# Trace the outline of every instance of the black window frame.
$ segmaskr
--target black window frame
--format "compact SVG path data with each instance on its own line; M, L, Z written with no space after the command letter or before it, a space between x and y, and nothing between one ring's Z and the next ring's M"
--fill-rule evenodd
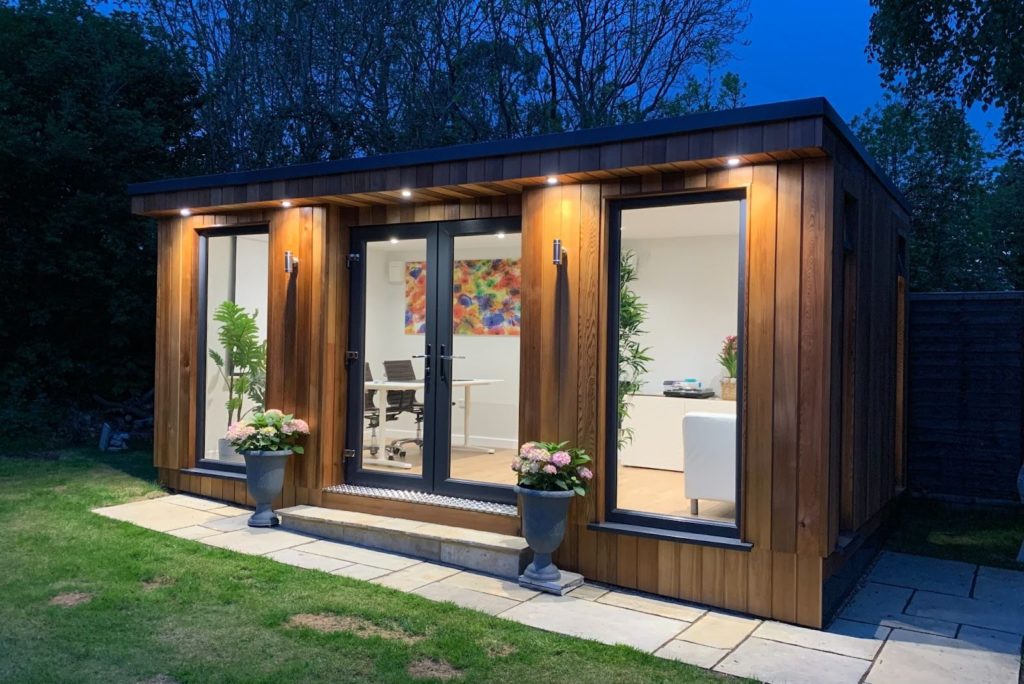
M195 229L199 239L198 247L197 320L197 357L195 367L196 371L195 422L195 436L193 464L198 468L234 473L246 473L244 464L226 463L219 460L205 458L205 439L206 417L205 412L208 345L207 326L208 312L209 238L234 237L249 235L268 235L268 270L271 262L269 251L269 224L263 223L227 227L214 227ZM269 310L269 286L266 301Z
M667 195L614 199L609 202L609 224L607 274L605 285L608 289L607 304L608 317L607 326L605 422L605 522L646 529L739 540L742 516L743 412L747 262L748 194L744 187L718 190L704 190ZM736 415L736 487L735 520L731 523L671 516L619 508L617 504L618 447L617 443L618 327L622 211L628 210L672 206L682 206L722 202L739 202L739 232L737 330L738 349Z

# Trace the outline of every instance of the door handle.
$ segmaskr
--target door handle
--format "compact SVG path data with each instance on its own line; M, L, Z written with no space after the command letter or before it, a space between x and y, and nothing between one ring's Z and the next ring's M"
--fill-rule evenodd
M430 378L431 372L431 364L432 354L431 345L428 343L424 354L420 354L412 355L412 358L416 359L420 358L424 359L424 371L425 375L424 384L425 388Z
M452 355L446 354L446 345L442 344L440 347L440 352L439 356L440 362L440 374L441 380L446 380L446 369L447 365L445 362L450 362L456 359L464 359L464 356Z

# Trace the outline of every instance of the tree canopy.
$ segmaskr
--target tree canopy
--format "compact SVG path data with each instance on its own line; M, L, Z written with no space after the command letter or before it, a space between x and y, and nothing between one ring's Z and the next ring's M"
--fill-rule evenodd
M6 422L40 415L60 416L62 408L98 393L107 396L151 386L155 247L152 223L131 217L125 192L127 182L179 171L193 128L192 107L198 92L197 83L179 55L147 39L139 18L122 12L103 17L81 0L61 0L44 3L27 0L16 7L0 6L0 33L5 39L0 55L0 237L0 270L6 278L0 293L0 417Z
M884 81L907 98L914 100L929 98L956 102L966 109L978 104L1002 108L1004 112L1001 129L1002 140L1010 152L1019 151L1024 143L1024 38L1024 2L1020 0L870 0L876 11L871 20L869 54L879 61Z

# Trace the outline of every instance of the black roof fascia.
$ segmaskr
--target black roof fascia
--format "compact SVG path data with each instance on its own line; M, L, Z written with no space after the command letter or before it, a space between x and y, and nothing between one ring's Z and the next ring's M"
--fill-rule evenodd
M287 180L393 168L581 147L727 127L820 116L831 123L836 130L856 151L905 209L909 210L905 200L858 141L829 102L824 97L817 97L620 125L512 139L457 145L372 156L225 173L142 182L130 184L126 190L130 196ZM542 170L542 173L559 173L558 168Z

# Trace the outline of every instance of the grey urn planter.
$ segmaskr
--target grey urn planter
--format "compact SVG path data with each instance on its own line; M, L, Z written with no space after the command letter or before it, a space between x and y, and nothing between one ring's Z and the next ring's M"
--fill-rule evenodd
M564 539L570 502L575 493L571 491L545 491L522 488L517 485L513 489L522 499L522 524L523 534L533 554L533 560L524 571L523 576L531 585L544 585L559 582L562 573L552 561L552 555Z
M242 452L246 465L247 487L256 504L256 510L247 523L251 527L272 527L280 524L280 520L272 509L272 502L282 491L287 460L292 454L291 449L281 451L248 451Z

